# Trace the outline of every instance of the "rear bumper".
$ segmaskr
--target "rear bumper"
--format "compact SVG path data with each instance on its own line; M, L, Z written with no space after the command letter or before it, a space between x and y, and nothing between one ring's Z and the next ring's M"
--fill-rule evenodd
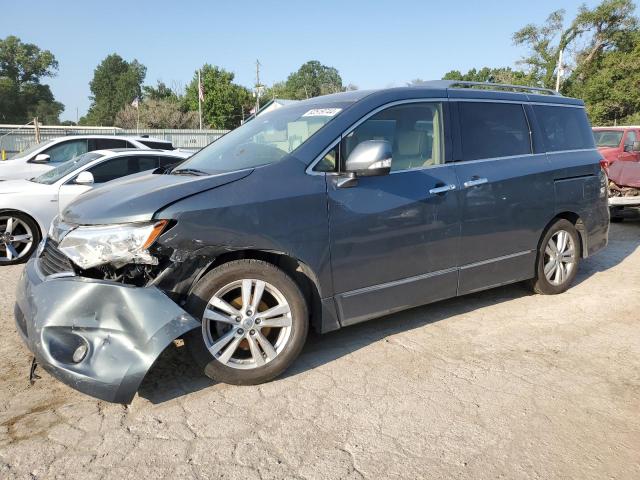
M640 196L634 196L632 197L609 197L608 201L609 207L636 207L640 206Z
M138 288L115 283L76 277L44 278L37 266L37 259L31 259L26 265L19 282L15 307L15 319L20 334L40 365L60 381L86 394L111 402L130 403L146 373L160 354L175 339L201 324L188 314L155 287ZM83 344L88 350L82 361L74 362L73 354Z

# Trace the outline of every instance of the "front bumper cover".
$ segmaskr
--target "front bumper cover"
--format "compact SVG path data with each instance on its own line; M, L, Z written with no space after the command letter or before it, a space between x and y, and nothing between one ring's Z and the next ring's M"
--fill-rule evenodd
M44 277L38 269L37 259L31 259L26 265L18 285L15 315L17 327L26 344L42 367L59 380L84 393L103 400L119 403L131 403L145 375L162 351L175 339L201 324L155 287L132 287L117 283L72 276L62 277ZM84 343L88 351L81 361L74 363L73 352Z

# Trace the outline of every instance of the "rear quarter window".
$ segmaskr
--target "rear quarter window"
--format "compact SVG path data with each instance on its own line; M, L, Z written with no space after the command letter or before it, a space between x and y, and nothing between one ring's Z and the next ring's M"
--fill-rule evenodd
M594 136L585 111L583 108L535 105L533 108L539 124L541 128L547 151L562 151L569 150L590 149L595 148Z

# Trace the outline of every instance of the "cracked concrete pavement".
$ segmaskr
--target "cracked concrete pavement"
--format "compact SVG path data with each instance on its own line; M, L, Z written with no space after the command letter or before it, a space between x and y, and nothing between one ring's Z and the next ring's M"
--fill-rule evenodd
M518 284L430 305L310 339L302 356L284 377L259 387L240 387L216 384L200 375L179 343L165 353L147 377L131 407L109 404L80 394L40 371L42 378L30 387L27 380L29 357L13 324L14 289L21 266L0 268L0 366L0 479L112 478L125 479L177 478L274 479L403 478L640 479L640 221L612 225L609 248L582 263L575 286L561 296L535 296Z

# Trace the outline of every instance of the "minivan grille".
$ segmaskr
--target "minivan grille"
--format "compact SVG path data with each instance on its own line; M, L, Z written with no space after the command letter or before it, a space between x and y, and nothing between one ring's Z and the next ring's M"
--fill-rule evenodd
M39 267L42 273L46 276L59 273L70 272L75 272L70 261L57 247L56 243L52 239L47 239L45 246L39 258Z

